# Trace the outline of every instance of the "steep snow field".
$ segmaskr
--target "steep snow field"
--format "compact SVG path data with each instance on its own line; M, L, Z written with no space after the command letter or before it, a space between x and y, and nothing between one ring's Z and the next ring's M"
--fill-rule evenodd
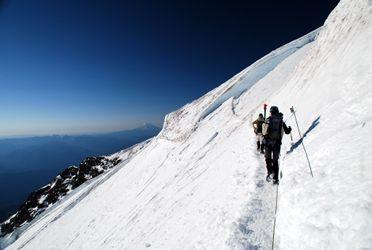
M372 1L356 0L341 2L328 18L311 52L301 63L294 77L278 91L269 103L276 103L286 110L293 104L297 108L301 127L304 133L319 116L319 123L304 139L313 166L314 178L310 178L305 157L300 147L282 161L284 177L280 189L280 195L278 219L278 232L281 249L372 249L372 122Z
M331 14L322 28L307 35L274 51L206 95L167 116L161 134L149 141L117 154L126 160L109 173L80 188L59 203L49 209L34 222L2 240L3 247L19 236L7 249L268 249L272 246L276 194L278 190L278 204L274 249L372 249L372 136L372 0L343 0ZM309 154L314 175L312 179L302 147L296 143L291 147L290 136L284 138L280 165L283 176L278 189L264 180L266 172L263 157L255 151L255 138L250 124L261 110L263 103L280 106L288 125L292 125L294 143L300 139L293 119L288 110L293 105L297 111L300 127L305 136L303 141Z

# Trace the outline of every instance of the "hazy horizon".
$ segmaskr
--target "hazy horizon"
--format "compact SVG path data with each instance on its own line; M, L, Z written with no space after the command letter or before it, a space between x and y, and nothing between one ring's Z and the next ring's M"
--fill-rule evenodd
M64 133L57 134L59 133L53 133L47 134L49 133L41 134L28 134L8 135L4 135L0 134L0 140L7 139L27 138L32 137L37 137L58 136L89 136L112 133L131 130L139 128L146 125L151 125L161 129L163 124L159 126L155 124L145 122L145 123L138 125L125 128L121 128L110 130L101 130L94 132L96 131L83 131L74 133L62 134Z

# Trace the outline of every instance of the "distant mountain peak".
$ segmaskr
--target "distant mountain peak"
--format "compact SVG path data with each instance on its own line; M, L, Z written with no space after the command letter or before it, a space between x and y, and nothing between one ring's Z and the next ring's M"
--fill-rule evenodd
M150 123L146 123L146 122L142 124L143 125L137 128L138 129L147 129L145 130L150 129L155 129L159 130L160 129L159 127L152 124Z

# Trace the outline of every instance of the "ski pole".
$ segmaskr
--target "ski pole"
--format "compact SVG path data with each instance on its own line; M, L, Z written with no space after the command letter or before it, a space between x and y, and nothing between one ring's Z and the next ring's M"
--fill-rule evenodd
M293 109L293 105L290 109L291 113L294 115L296 124L298 129L298 131L303 149L305 153L309 166L310 172L313 178L313 174L310 162L306 149L304 145L302 136L298 123L294 108Z
M265 145L266 141L265 143L265 138L263 134L264 134L264 127L266 120L266 115L267 105L268 104L264 103L264 122L262 126L262 133L261 138L262 136L261 148L262 146L265 151L266 149L265 150ZM263 150L262 152L264 152Z

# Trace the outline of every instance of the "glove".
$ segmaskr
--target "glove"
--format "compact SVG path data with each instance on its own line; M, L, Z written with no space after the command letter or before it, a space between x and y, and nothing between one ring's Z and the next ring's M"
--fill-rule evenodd
M289 132L289 134L292 130L291 126L288 127Z

